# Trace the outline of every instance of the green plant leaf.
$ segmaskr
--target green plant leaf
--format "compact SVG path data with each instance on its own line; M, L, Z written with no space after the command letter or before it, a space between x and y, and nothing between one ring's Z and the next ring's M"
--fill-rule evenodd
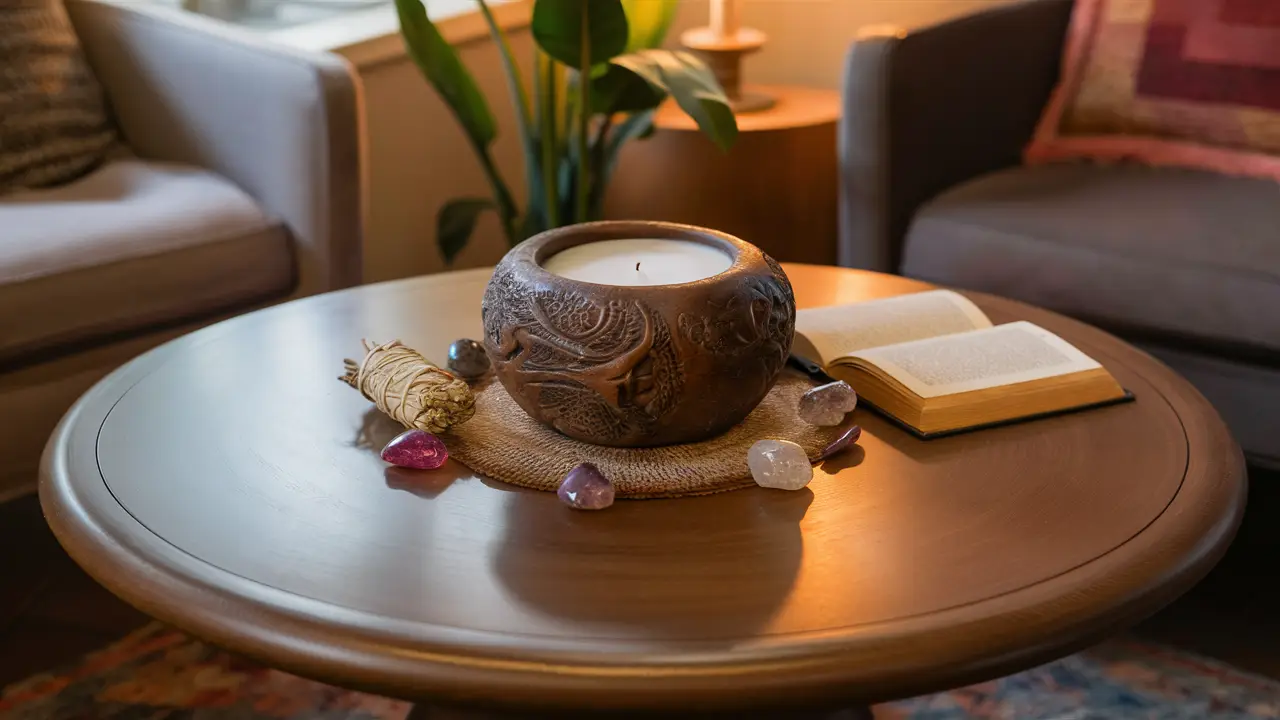
M606 66L608 70L605 74L594 80L591 96L593 112L606 115L622 112L639 112L657 108L668 95L661 86L653 84L646 78L619 64L612 63Z
M545 221L542 216L543 210L530 205L529 211L524 217L521 222L520 229L520 240L528 239L548 229Z
M477 0L482 15L488 27L492 41L497 47L504 70L507 87L516 114L517 126L525 156L525 178L532 194L538 181L539 167L539 149L535 142L535 122L531 105L522 74L516 61L506 33L497 22L486 0Z
M626 49L628 53L661 47L674 19L680 0L622 0L629 25L629 37Z
M709 68L691 53L660 50L647 50L614 58L611 63L628 70L671 95L685 113L695 121L701 131L723 150L730 148L737 139L738 130L736 120L727 98Z
M628 142L634 139L641 139L650 136L654 129L654 110L638 113L630 116L617 127L608 139L604 173L606 183L610 180L617 163L622 147Z
M437 217L437 242L446 264L450 266L458 254L467 244L481 213L496 208L491 200L483 198L460 198L448 202L441 209Z
M557 173L557 191L560 210L559 214L561 226L575 223L575 203L577 180L577 170L576 151L571 146L567 146L560 160Z
M532 33L539 47L557 61L574 68L582 67L585 47L590 66L606 62L622 53L626 49L629 33L626 14L620 0L535 0L532 19Z
M454 49L444 38L427 16L422 0L395 0L403 37L410 55L423 74L445 101L459 121L472 143L478 148L487 147L497 135L496 121L482 92Z
M535 93L538 109L538 122L539 178L530 185L530 216L534 215L534 202L538 203L540 223L542 229L560 226L560 212L557 178L560 149L559 131L567 111L565 103L567 92L564 68L535 47Z

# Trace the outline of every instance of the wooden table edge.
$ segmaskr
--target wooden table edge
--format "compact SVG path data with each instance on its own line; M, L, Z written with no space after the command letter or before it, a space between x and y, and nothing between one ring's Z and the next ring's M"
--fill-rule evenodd
M860 703L919 694L997 676L1067 654L1152 614L1203 578L1224 553L1242 519L1246 492L1244 459L1215 410L1189 384L1155 359L1153 384L1190 391L1164 397L1177 411L1187 433L1189 462L1179 491L1153 523L1112 552L1052 579L968 606L808 638L822 649L799 658L786 654L786 636L770 637L749 650L715 651L678 658L601 659L565 648L536 657L478 655L468 641L495 639L441 627L435 639L406 648L403 637L381 637L375 632L333 632L306 610L319 608L349 616L359 614L257 585L282 603L276 606L248 604L225 587L243 590L251 582L203 583L164 566L163 558L142 556L162 546L181 554L158 537L111 532L110 523L132 521L120 505L104 509L116 517L101 517L85 505L68 472L66 450L83 411L130 372L160 363L164 355L196 339L187 335L115 371L77 402L52 436L41 467L40 498L51 528L72 557L103 585L144 612L213 643L300 675L398 697L475 700L500 687L502 703L553 708L569 702L610 708L612 698L626 696L626 707L664 708L673 703L751 707L765 698L774 701ZM1062 588L1084 582L1100 592L1087 598L1063 593ZM189 611L193 604L222 610L193 616ZM895 655L893 646L908 642L913 652ZM110 494L99 475L97 492ZM977 606L987 612L966 619Z

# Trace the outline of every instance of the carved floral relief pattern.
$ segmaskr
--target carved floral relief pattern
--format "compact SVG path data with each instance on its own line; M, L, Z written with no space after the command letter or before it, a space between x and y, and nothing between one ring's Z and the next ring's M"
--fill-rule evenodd
M750 277L710 298L708 313L681 313L678 320L679 343L661 314L638 299L614 299L601 304L571 290L535 289L517 280L512 271L500 266L487 288L482 309L487 343L500 373L516 372L523 383L512 392L523 393L522 404L536 406L541 419L567 435L609 444L624 438L644 437L679 402L686 379L680 352L707 352L735 363L760 363L759 370L742 374L743 381L759 384L742 390L763 398L789 355L795 319L792 289L779 264L767 258L773 276Z
M531 291L519 285L508 272L495 276L485 295L484 323L489 342L500 351L499 363L514 363L526 384L537 392L536 401L544 420L567 434L607 441L642 434L677 403L685 377L668 328L660 315L640 301L614 300L600 306L573 292Z
M795 324L794 295L788 279L779 264L770 257L764 256L773 273L773 278L751 278L733 292L712 301L712 308L705 314L682 313L679 319L680 333L691 342L709 352L723 356L733 356L762 363L765 370L757 376L770 385L789 357ZM769 387L753 388L763 394Z

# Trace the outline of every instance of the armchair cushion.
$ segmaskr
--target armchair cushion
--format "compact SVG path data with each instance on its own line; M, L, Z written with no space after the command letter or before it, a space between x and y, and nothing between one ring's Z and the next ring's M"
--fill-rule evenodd
M0 198L0 305L13 310L0 313L0 363L41 351L180 321L289 292L294 283L294 261L287 231L266 216L246 194L217 175L188 167L129 159L112 162L78 181L52 189L23 191Z
M300 296L356 285L361 280L364 180L359 80L352 65L336 54L299 52L271 39L157 2L105 0L66 0L66 5L90 63L106 90L123 137L136 156L202 167L235 184L289 230L296 254Z
M1158 165L1172 165L1280 180L1280 30L1273 0L1250 2L1215 0L1077 0L1063 66L1063 77L1025 154L1030 163L1085 158L1107 161L1136 161Z
M104 93L85 60L72 27L60 0L8 0L0 3L0 193L16 189L52 185L73 180L102 163L116 140L116 133L109 116Z
M903 273L927 280L1009 296L1094 321L1118 330L1139 330L1149 337L1185 340L1194 345L1241 348L1272 355L1280 348L1280 257L1280 185L1269 181L1225 176L1193 170L1131 166L1108 167L1073 164L1011 169L982 176L940 195L921 209L907 235Z

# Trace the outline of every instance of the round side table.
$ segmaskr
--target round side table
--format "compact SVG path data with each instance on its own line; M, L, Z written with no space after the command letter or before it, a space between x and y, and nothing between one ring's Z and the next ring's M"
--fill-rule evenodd
M489 271L477 270L378 284L299 300L211 326L141 356L94 386L65 417L46 450L39 493L49 524L70 555L101 583L141 610L210 642L300 675L424 703L415 717L439 717L431 704L539 712L628 711L663 717L701 712L787 718L936 691L1016 672L1073 652L1147 617L1202 579L1225 550L1242 516L1246 483L1242 455L1215 411L1187 382L1148 355L1095 328L1021 303L970 293L995 323L1029 319L1063 337L1103 363L1137 398L1132 403L921 442L864 408L862 445L819 466L809 487L796 493L753 488L704 497L620 502L602 513L570 511L555 496L491 482L454 463L427 473L387 467L377 452L399 429L335 377L362 338L394 339L439 357L452 340L480 332L480 300ZM787 266L801 307L843 303L926 289L917 281L838 268Z
M606 217L613 219L640 219L672 221L717 228L751 242L782 262L837 263L838 206L837 126L841 111L841 98L837 91L792 87L760 87L778 99L770 110L737 115L740 132L737 143L725 154L697 130L695 123L670 103L661 107L655 118L655 134L646 140L629 143L624 149L606 199Z

